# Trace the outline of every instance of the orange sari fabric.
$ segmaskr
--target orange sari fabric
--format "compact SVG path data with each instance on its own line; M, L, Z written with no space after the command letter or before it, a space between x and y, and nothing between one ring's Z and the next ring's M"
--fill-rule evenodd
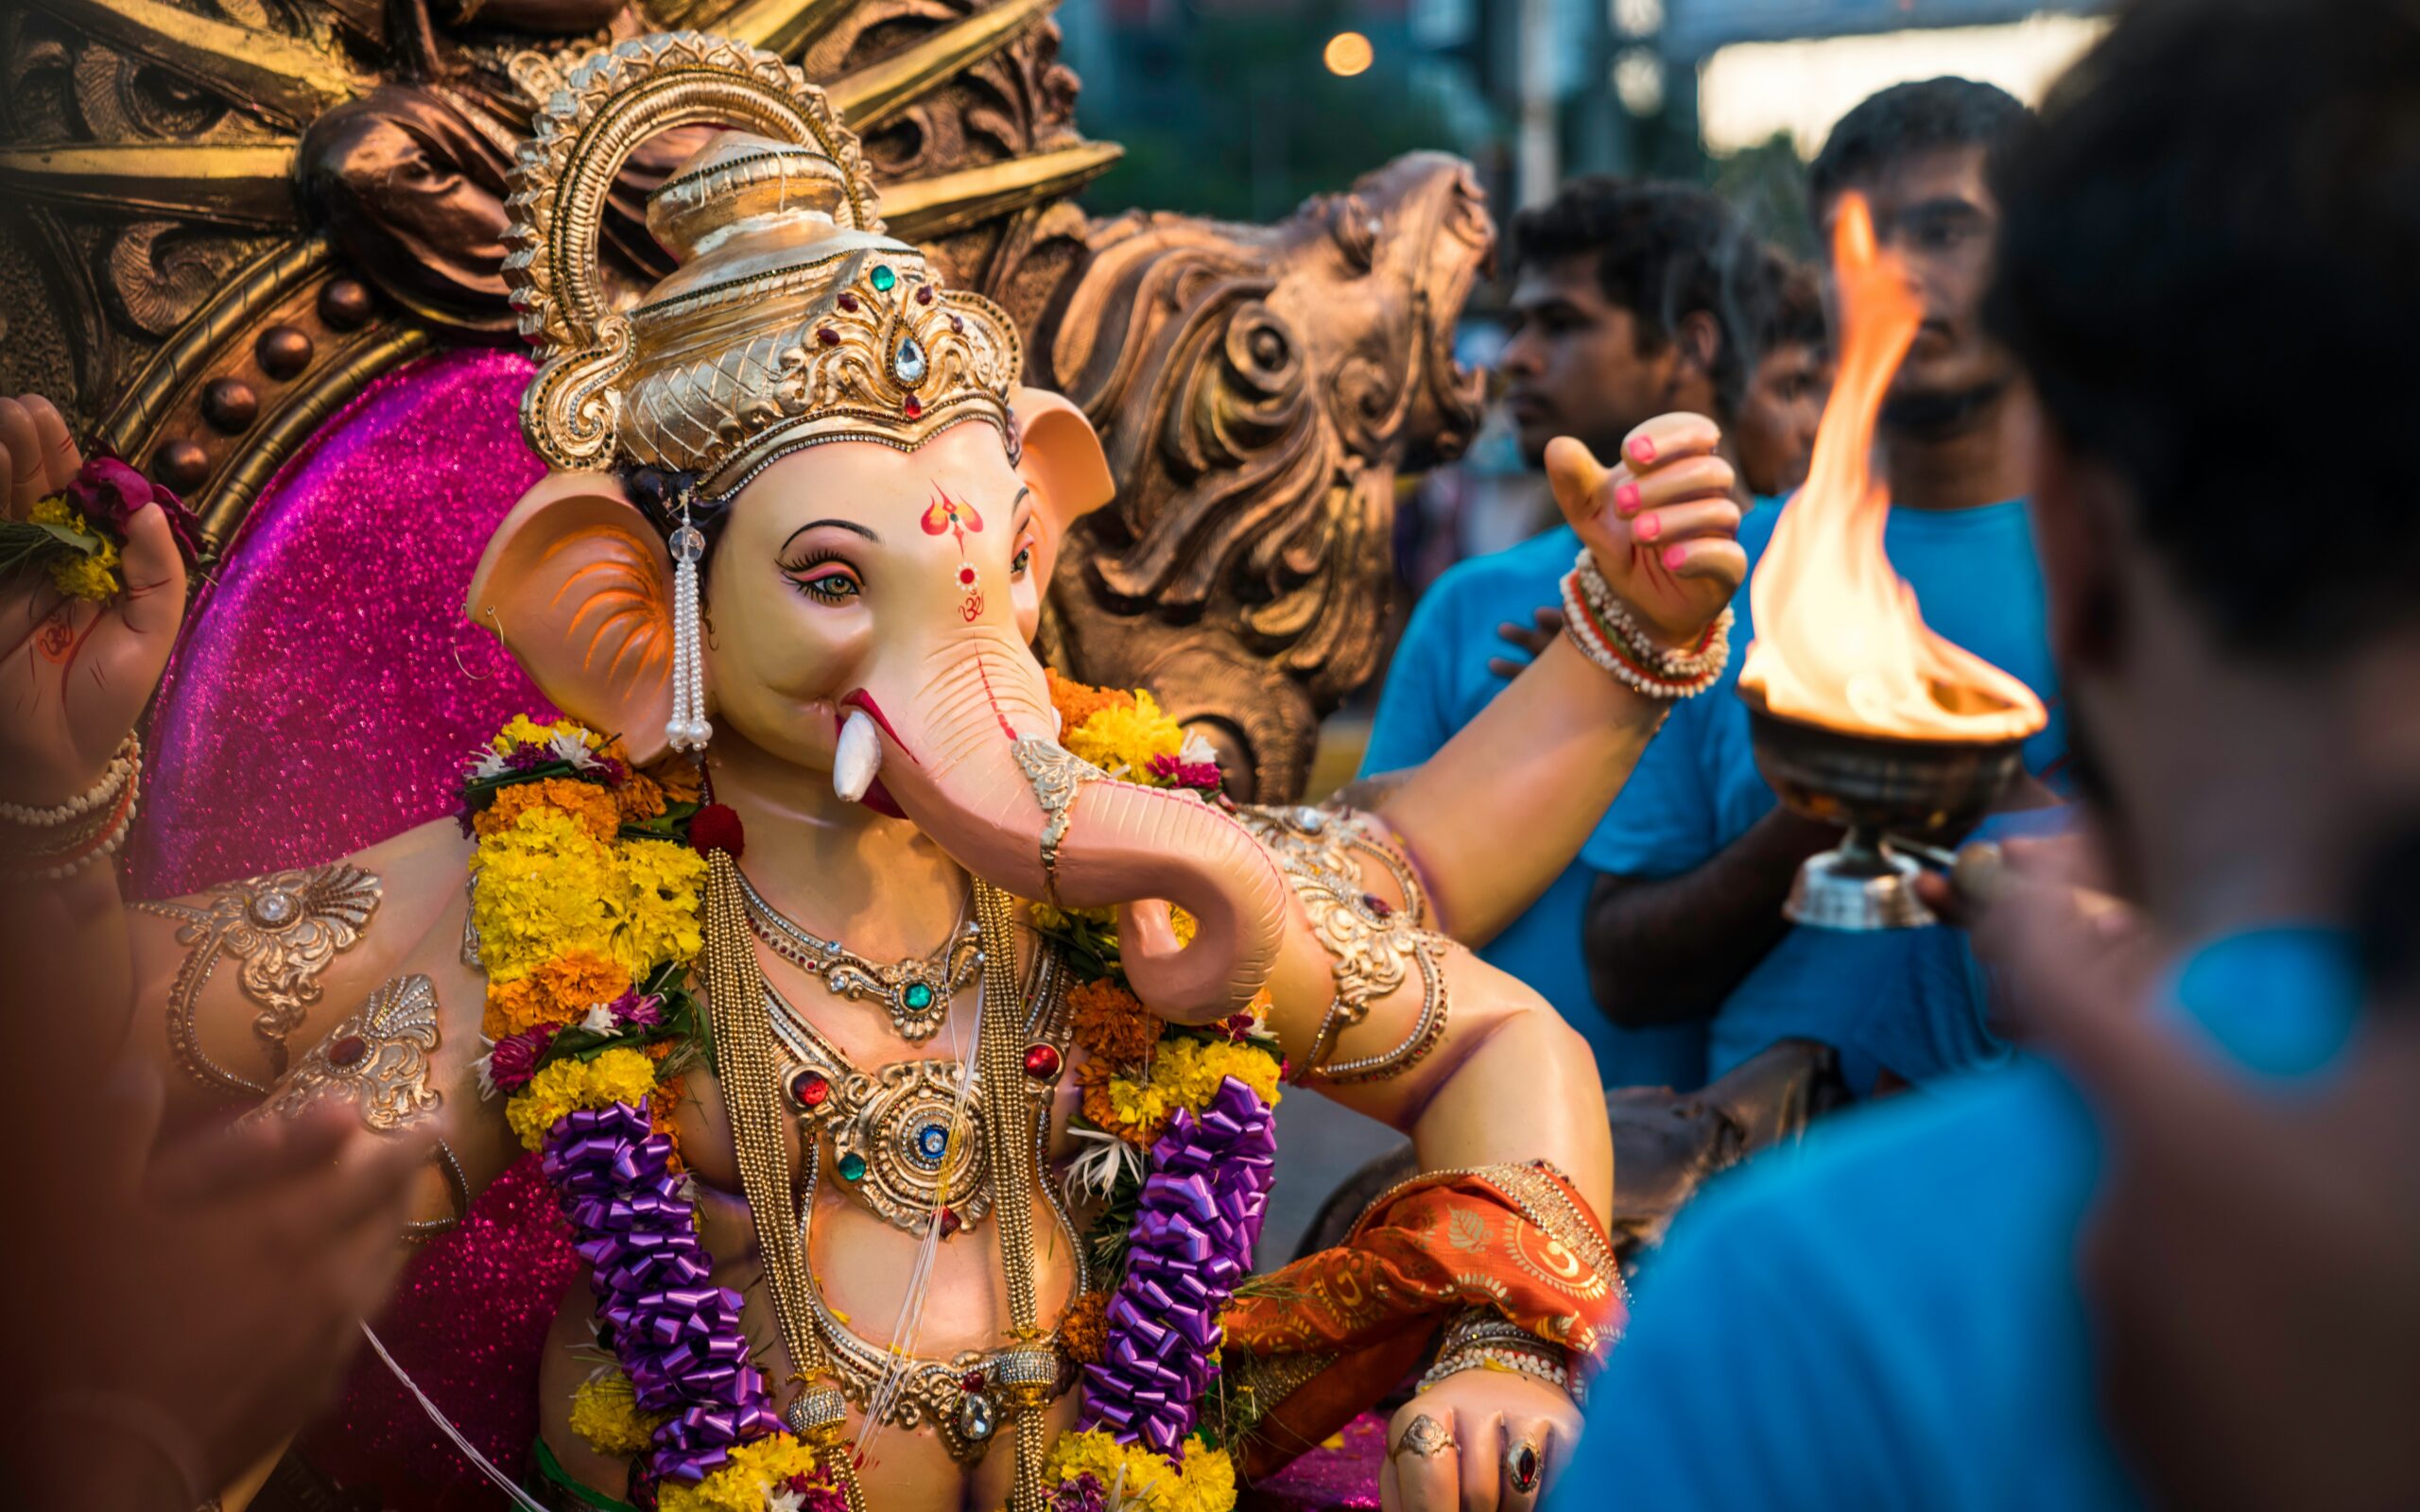
M1374 1203L1344 1244L1253 1280L1225 1314L1227 1348L1267 1364L1288 1356L1334 1359L1267 1411L1236 1447L1246 1478L1267 1476L1374 1404L1418 1363L1443 1321L1470 1308L1490 1307L1541 1339L1566 1349L1583 1375L1599 1366L1628 1318L1626 1293L1600 1225L1570 1183L1548 1166L1539 1164L1426 1175L1398 1187Z

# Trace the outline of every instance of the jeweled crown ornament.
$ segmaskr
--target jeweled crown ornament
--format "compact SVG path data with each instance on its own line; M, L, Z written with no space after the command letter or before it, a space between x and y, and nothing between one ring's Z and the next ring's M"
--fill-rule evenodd
M506 274L525 334L548 358L523 399L524 433L552 466L581 471L631 462L697 473L702 495L729 495L784 454L830 439L867 439L908 450L960 421L986 421L1017 451L1008 397L1021 370L1021 343L1007 315L980 296L944 289L917 249L885 236L857 139L836 120L821 93L772 54L686 31L627 41L583 60L540 115L514 168ZM679 267L628 311L610 309L596 272L596 246L607 193L633 148L661 130L696 124L733 125L650 196L647 222Z

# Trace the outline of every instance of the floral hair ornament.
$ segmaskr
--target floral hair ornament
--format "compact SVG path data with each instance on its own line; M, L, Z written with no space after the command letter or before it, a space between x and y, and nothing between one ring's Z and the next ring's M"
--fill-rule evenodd
M548 359L523 399L523 428L535 449L559 470L596 470L627 463L700 474L701 498L727 498L785 454L824 441L857 438L908 451L964 420L993 424L1013 458L1018 443L1007 403L1022 369L1021 342L1007 314L977 294L944 289L918 249L885 235L861 148L819 91L775 55L690 31L635 39L591 57L538 118L513 171L505 269L523 333ZM658 132L696 123L731 127L648 197L648 227L681 266L633 308L614 311L596 269L605 194L633 149Z
M39 567L48 572L55 588L65 596L105 603L122 592L121 553L131 519L145 507L157 505L164 514L182 558L190 567L199 558L199 528L179 497L119 459L96 452L89 455L64 492L35 502L23 521L0 521L0 577Z

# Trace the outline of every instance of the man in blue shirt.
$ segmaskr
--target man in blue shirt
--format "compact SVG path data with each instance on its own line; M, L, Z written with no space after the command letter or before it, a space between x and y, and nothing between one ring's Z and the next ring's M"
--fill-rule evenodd
M1922 1084L1998 1057L2004 1047L1985 1022L1983 981L1962 936L1945 928L1858 933L1789 927L1780 909L1801 862L1838 842L1840 832L1782 811L1755 768L1736 677L1671 717L1582 856L1602 874L1585 918L1586 953L1599 1004L1618 1022L1637 1028L1711 1020L1707 1074L1719 1076L1780 1040L1809 1039L1836 1047L1849 1088L1861 1094L1889 1080ZM2028 118L2019 102L1993 86L1946 77L1882 91L1842 119L1809 172L1816 215L1825 224L1844 191L1866 195L1881 244L1903 259L1920 286L1927 317L1892 387L1877 438L1893 502L1885 546L1933 630L2028 682L2052 709L2050 722L2024 749L2028 771L2056 782L2066 746L2044 623L2041 577L2023 500L2022 446L2031 402L2006 350L1983 331L1979 316L1997 207L1983 172L1990 148ZM1771 537L1779 509L1767 507L1744 520L1740 538L1753 564ZM1735 601L1735 644L1744 647L1754 632L1745 589Z
M2420 629L2420 515L2411 506L2409 438L2420 397L2420 224L2409 187L2420 179L2420 16L2390 0L2142 0L2051 94L2040 128L2008 162L1991 322L2028 369L2044 407L2032 495L2058 666L2076 733L2077 771L2111 879L2143 908L2145 945L2169 956L2152 990L2155 1026L2184 1053L2286 1100L2327 1075L2355 1023L2360 983L2342 928L2387 806L2410 807L2412 762L2407 710ZM1686 1213L1643 1280L1630 1332L1590 1395L1590 1429L1562 1474L1556 1512L1593 1507L2100 1508L2135 1505L2137 1491L2097 1411L2096 1357L2078 1284L2079 1236L2101 1187L2103 1141L2093 1110L2060 1074L2032 1060L1841 1116L1791 1155L1765 1158Z
M1742 335L1743 312L1754 304L1731 279L1765 271L1737 218L1715 198L1690 187L1591 177L1573 180L1551 204L1516 215L1511 228L1513 333L1501 357L1509 410L1530 465L1538 466L1549 439L1572 435L1600 456L1615 456L1631 430L1655 415L1685 410L1723 420L1743 391L1754 359ZM1361 770L1366 777L1423 764L1504 688L1519 663L1499 661L1498 627L1559 603L1559 581L1570 569L1580 542L1566 524L1518 546L1451 568L1423 595L1391 665ZM1539 991L1589 1040L1606 1084L1694 1087L1703 1079L1702 1029L1694 1024L1626 1032L1595 1010L1579 950L1580 922L1593 873L1576 863L1479 954Z

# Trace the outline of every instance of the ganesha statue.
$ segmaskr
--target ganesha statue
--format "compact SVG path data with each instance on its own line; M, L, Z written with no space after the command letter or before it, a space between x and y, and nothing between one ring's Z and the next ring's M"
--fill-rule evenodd
M1390 1426L1378 1491L1389 1507L1531 1506L1578 1432L1577 1394L1621 1328L1626 1299L1602 1230L1616 1173L1586 1046L1532 993L1470 954L1564 868L1671 705L1713 681L1742 563L1712 427L1691 416L1651 422L1613 470L1559 442L1557 493L1586 545L1565 584L1573 627L1463 734L1370 807L1253 808L1222 795L1216 755L1141 693L1052 679L1031 647L1069 528L1112 491L1094 429L1064 398L1025 386L1015 326L886 232L857 143L798 72L771 55L678 34L623 42L573 72L520 151L507 279L543 365L523 401L523 430L549 469L497 528L464 598L562 715L514 719L465 761L459 814L347 856L168 901L123 902L110 856L141 788L135 721L166 659L187 587L168 501L131 497L111 521L74 512L93 474L40 400L0 404L0 442L57 536L92 546L0 585L43 654L10 657L4 865L44 871L96 918L125 919L141 1005L133 1040L173 1067L188 1109L263 1119L339 1098L373 1128L436 1132L420 1232L441 1230L505 1168L536 1152L580 1258L547 1346L523 1504L574 1508L1219 1508L1421 1371ZM1374 1202L1342 1245L1257 1279L1248 1269L1277 1160L1272 1106L1321 1094L1412 1135L1422 1173ZM596 244L618 170L648 140L704 124L724 129L648 198L648 227L679 266L632 305L607 296Z

